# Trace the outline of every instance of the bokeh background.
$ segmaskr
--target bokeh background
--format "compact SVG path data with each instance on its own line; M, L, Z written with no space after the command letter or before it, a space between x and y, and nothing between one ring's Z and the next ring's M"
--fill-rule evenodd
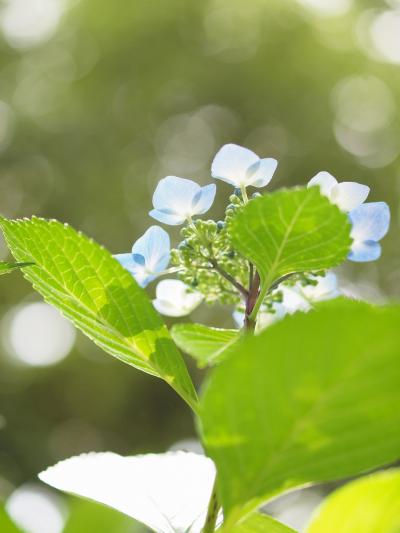
M304 183L320 170L328 170L341 180L364 182L373 188L369 199L389 202L393 218L391 230L383 242L383 258L378 262L362 265L347 265L338 272L344 287L377 301L400 298L398 203L400 187L400 0L137 0L113 2L94 0L3 0L0 4L0 212L9 218L36 215L60 219L82 230L115 253L125 252L152 222L148 215L152 193L159 179L169 174L192 178L203 184L210 182L210 163L220 145L234 141L281 162L269 189ZM91 450L111 450L122 454L163 451L196 434L190 412L167 386L105 355L46 306L17 272L0 280L0 500L8 497L18 486L34 482L38 471L64 457ZM214 308L197 311L195 320L232 327L229 309ZM219 182L218 197L212 214L221 215L231 189ZM318 495L312 494L304 505L292 500L289 506L298 522ZM0 240L0 260L9 257L4 242ZM54 529L36 529L41 533L60 533L53 521ZM198 384L203 376L189 363ZM104 531L88 526L81 531ZM277 504L275 513L284 513Z

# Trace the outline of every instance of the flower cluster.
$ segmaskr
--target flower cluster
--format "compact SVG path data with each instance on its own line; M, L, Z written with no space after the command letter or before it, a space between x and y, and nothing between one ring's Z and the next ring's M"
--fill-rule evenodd
M169 225L183 225L181 232L182 240L175 249L170 249L170 240L166 231L158 226L152 226L133 244L132 253L116 255L117 260L133 275L138 283L143 287L162 275L177 273L178 279L164 279L158 283L153 304L160 313L175 317L187 315L195 309L201 302L231 304L235 306L234 318L238 325L243 324L245 297L250 278L255 275L252 265L233 248L227 229L230 221L249 200L248 187L263 188L270 182L277 167L277 160L270 158L261 159L253 152L239 145L229 144L221 148L212 162L211 174L214 179L221 180L235 187L227 206L224 220L219 221L195 219L198 215L204 215L212 206L216 192L216 184L212 183L202 187L191 180L169 175L159 182L153 196L153 208L148 214L157 221ZM309 181L308 187L318 186L322 194L347 214L352 225L351 235L353 242L348 258L356 263L377 260L381 253L380 241L388 231L390 214L387 204L383 202L364 203L369 193L369 187L355 182L339 182L328 172L320 172ZM267 295L258 314L256 329L262 329L272 322L297 310L307 311L315 301L334 297L339 294L334 273L321 272L295 275Z

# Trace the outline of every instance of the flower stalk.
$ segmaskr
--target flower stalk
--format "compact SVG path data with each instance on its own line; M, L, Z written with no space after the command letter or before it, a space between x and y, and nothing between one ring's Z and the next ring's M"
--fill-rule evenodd
M211 495L208 506L207 514L205 522L202 533L214 533L216 527L218 515L219 514L220 506L218 501L217 490L217 476L216 474L213 487Z

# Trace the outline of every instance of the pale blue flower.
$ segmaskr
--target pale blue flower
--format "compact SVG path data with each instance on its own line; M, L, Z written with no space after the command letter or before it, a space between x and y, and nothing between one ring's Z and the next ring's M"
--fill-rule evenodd
M151 226L134 244L132 248L132 253L120 254L114 256L120 263L125 268L133 275L139 285L144 287L154 279L167 268L170 258L170 238L166 231L158 226Z
M362 205L350 212L349 216L352 224L351 237L353 238L353 242L349 256L350 260L356 262L364 262L373 261L379 258L381 254L381 247L378 241L382 239L386 234L389 228L390 220L390 211L388 205L384 202L375 202L373 203L367 203Z
M190 220L192 216L203 214L209 210L215 198L216 188L215 183L202 187L190 180L168 175L159 182L153 196L153 203L154 209L148 214L157 220L163 223L171 225L178 225L183 224L186 220Z
M212 163L211 173L214 178L222 180L235 187L243 189L248 186L258 187L264 187L270 182L277 167L277 161L271 158L261 159L252 151L239 145L231 144L227 144L222 147L216 155Z
M339 183L331 174L325 171L320 172L309 181L308 187L319 186L321 194L327 197L331 202L339 207L343 212L349 212L361 205L366 200L370 190L368 186L354 182L343 182Z

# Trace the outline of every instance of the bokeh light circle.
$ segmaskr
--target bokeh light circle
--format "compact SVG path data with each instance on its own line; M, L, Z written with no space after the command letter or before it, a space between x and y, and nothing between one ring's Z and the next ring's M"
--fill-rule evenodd
M24 364L32 366L47 366L57 363L66 357L74 345L76 333L72 325L55 309L46 303L35 302L18 306L11 311L6 321L6 347L12 356Z
M6 508L7 512L14 522L18 526L26 533L61 533L64 528L66 517L66 510L60 498L56 496L49 491L33 484L26 484L16 489L11 495L6 503Z

